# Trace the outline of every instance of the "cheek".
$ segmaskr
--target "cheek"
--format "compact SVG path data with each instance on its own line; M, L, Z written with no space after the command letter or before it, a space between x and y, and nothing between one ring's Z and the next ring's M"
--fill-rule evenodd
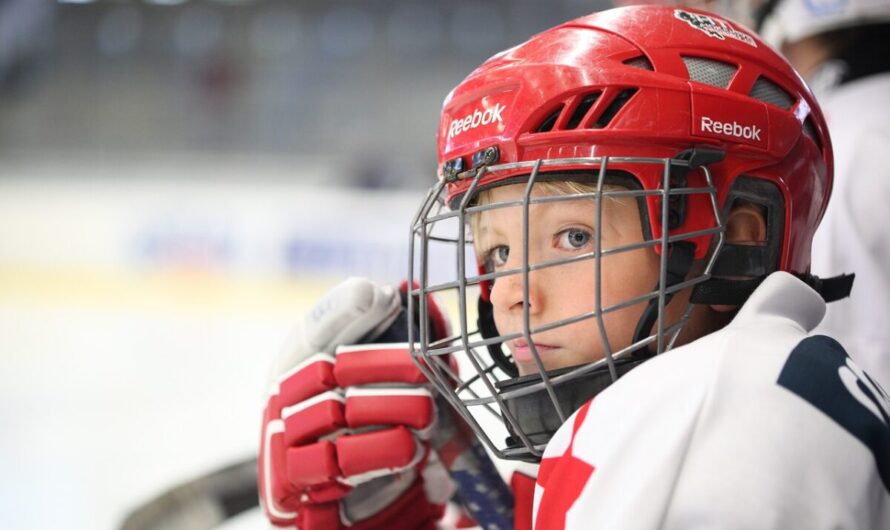
M559 271L559 281L553 282L554 288L554 298L558 303L553 320L569 318L596 310L596 288L597 282L595 263L591 261L567 265L565 270ZM568 335L570 343L580 346L582 351L592 348L599 349L600 335L597 317L582 320L564 327L561 332ZM604 307L609 304L604 295L602 302Z
M602 292L602 302L605 307L616 305L651 292L655 289L659 278L659 258L652 249L640 249L607 257L608 266L604 260L604 268ZM610 342L615 350L630 344L640 318L647 305L647 300L604 315Z
M549 282L552 298L557 301L562 308L575 310L575 313L590 311L595 308L596 279L597 281L595 261L589 260L553 268L553 281Z
M602 284L600 289L602 307L608 307L645 294L654 290L659 278L659 257L652 249L638 249L633 251L603 257L601 274ZM559 301L563 314L588 312L596 309L597 274L595 261L591 260L560 267L556 280L549 283L550 287L548 294L555 295L554 299ZM641 303L636 311L641 311L646 303ZM626 309L611 313L626 313ZM591 323L596 326L595 320L591 319Z
M613 303L639 296L654 290L658 282L660 273L660 260L658 255L651 249L644 248L607 257L604 261L603 285L602 289L604 298L608 297Z

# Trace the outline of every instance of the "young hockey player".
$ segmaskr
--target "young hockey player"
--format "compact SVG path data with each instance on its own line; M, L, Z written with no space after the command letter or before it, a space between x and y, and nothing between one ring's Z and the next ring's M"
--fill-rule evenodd
M455 88L445 101L439 132L439 181L425 199L412 225L412 259L403 312L398 290L355 279L340 286L311 313L284 353L265 413L260 460L260 485L264 507L274 525L302 528L436 528L455 487L445 471L455 468L455 450L436 431L462 422L436 422L443 415L427 379L497 457L528 461L535 477L513 476L515 529L668 528L890 528L890 422L887 396L832 338L807 335L824 315L825 303L848 294L851 278L818 279L808 274L810 243L830 196L832 180L831 146L819 106L794 70L753 35L733 23L690 9L650 6L610 10L563 24L491 58ZM458 317L453 335L433 294L456 302ZM458 495L473 514L487 515L460 479ZM407 328L408 344L386 344L396 328ZM418 316L417 326L396 323L400 315Z

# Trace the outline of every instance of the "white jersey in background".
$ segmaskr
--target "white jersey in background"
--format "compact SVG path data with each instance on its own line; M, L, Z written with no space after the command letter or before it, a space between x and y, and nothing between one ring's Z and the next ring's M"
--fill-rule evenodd
M890 429L888 397L847 356L840 344L827 337L808 335L822 317L826 306L818 294L788 273L774 273L761 285L726 328L650 360L627 374L574 414L560 429L548 445L540 468L535 496L535 528L549 530L630 529L890 529Z
M890 228L890 119L890 72L858 79L820 93L820 102L828 121L835 153L835 177L832 197L823 220L814 237L812 272L821 278L854 271L856 277L850 297L830 304L826 317L817 330L834 337L841 342L859 364L886 388L890 388Z

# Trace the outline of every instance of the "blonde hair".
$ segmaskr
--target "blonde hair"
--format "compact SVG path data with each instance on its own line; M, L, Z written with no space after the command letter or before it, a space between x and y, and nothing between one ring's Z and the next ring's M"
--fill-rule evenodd
M596 183L583 183L575 181L563 180L558 181L548 181L536 182L534 185L536 190L541 190L547 195L563 195L586 194L596 192L597 188ZM472 202L472 206L479 206L492 203L490 189L479 192ZM471 232L474 237L479 233L482 212L477 212L470 215L469 221ZM609 184L603 184L603 191L612 191L625 189L623 187ZM606 196L606 200L617 201L619 198L612 196ZM585 200L595 201L594 197Z

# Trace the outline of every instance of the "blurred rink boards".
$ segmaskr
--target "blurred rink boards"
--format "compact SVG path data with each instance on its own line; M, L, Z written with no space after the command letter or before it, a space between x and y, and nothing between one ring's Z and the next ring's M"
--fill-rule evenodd
M416 191L367 191L323 186L330 170L323 165L254 159L214 158L51 159L32 157L7 158L0 167L0 453L0 528L6 530L58 528L92 530L115 529L128 510L167 487L255 453L268 370L289 329L327 288L351 273L393 283L406 276L408 223L423 194ZM264 527L256 510L240 528Z

